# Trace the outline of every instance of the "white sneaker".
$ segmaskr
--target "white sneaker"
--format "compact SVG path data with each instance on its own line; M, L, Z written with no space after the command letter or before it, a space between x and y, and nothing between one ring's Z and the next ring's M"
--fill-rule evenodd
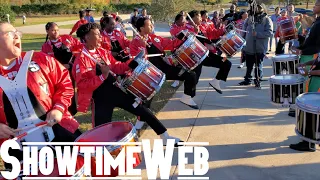
M167 131L165 132L164 133L160 135L160 137L163 141L163 145L166 146L167 140L170 139L174 139L175 141L175 147L179 146L178 145L178 142L184 142L180 140L180 138L173 137L168 135Z
M237 67L239 68L243 68L244 67L244 63L242 63Z
M220 86L220 80L218 80L214 78L213 80L208 83L219 93L222 94L222 92Z
M197 105L191 97L191 96L184 94L183 95L180 99L181 102L189 106L194 109L199 109Z
M136 130L140 130L143 126L145 122L138 120L137 119L135 126L135 127Z
M171 87L175 88L179 86L180 83L181 82L177 80L173 82L171 86Z

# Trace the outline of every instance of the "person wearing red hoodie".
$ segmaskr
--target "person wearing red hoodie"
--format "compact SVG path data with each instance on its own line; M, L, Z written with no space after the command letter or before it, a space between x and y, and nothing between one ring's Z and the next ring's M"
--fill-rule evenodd
M71 35L75 32L76 32L79 27L84 24L88 23L88 21L84 18L85 16L85 11L79 11L79 16L80 20L76 22L76 23L73 27L70 33L68 34Z
M112 54L115 59L122 62L125 62L130 59L129 55L130 55L128 51L126 50L129 48L131 41L127 39L123 33L115 28L116 23L114 18L112 17L105 17L101 22L101 27L102 33L101 31L102 39L102 48L107 49L105 50L111 51Z
M165 51L173 51L180 46L183 42L182 40L184 37L183 33L179 33L178 38L173 39L165 38L153 34L153 29L154 29L153 25L149 19L145 17L142 17L138 19L136 26L139 33L132 41L130 45L130 55L135 56L143 50L147 54L165 54ZM158 56L154 57L149 57L148 60L154 65L158 68L164 73L166 74L166 80L179 80L184 81L184 94L180 100L183 103L194 109L198 109L197 105L192 98L196 95L196 75L194 71L188 72L183 72L182 67L176 66L173 64L166 63L162 56Z
M280 36L280 27L279 23L283 20L289 19L288 15L287 17L287 12L286 10L282 10L280 14L282 15L279 17L278 18L276 24L277 22L277 27L276 32L274 36L276 37L274 38L279 38ZM276 50L275 54L278 55L280 54L284 54L284 48L285 44L280 41L282 40L279 40L277 46L276 45Z
M42 52L47 54L53 57L59 61L64 67L68 69L71 74L73 64L75 57L79 52L79 48L81 47L81 44L79 40L69 35L60 35L59 33L59 29L57 24L53 22L48 22L45 27L47 34L46 41L42 46ZM76 107L76 101L75 97L73 97L71 107L70 105L69 110L74 116L77 112ZM75 85L73 79L72 80L74 85Z
M39 119L48 122L48 126L52 126L53 131L55 136L53 141L58 142L73 142L81 133L78 128L79 124L68 111L68 107L70 106L72 97L74 93L72 83L67 69L65 68L52 57L40 52L36 52L30 51L26 53L22 52L21 43L21 37L22 33L18 31L10 24L6 22L0 22L0 74L1 78L0 89L0 138L1 144L6 140L15 136L18 131L23 132L26 131L19 128L27 121L30 122ZM22 83L17 85L21 87L17 90L4 86L9 81L16 81ZM9 154L16 157L21 161L23 156L22 151L10 149ZM14 93L20 94L23 89L28 91L27 95L25 94L13 101L12 96L6 95ZM22 111L15 106L17 101L20 105L25 104L27 111ZM4 163L7 169L11 169L12 165L8 163ZM24 82L26 86L21 86Z
M189 31L202 36L207 37L205 38L197 37L199 41L205 45L209 50L213 50L214 48L211 44L219 39L223 34L224 36L224 26L221 27L217 29L213 26L201 26L201 17L199 12L195 10L192 11L188 13L189 15L192 19L192 21L188 18L189 23L187 23L186 27ZM230 70L232 65L232 63L225 57L215 54L211 51L210 51L208 57L194 70L197 74L197 79L199 79L201 74L202 68L202 66L213 67L219 68L219 70L215 78L211 81L209 83L218 93L222 94L222 91L220 87L220 81L226 81Z
M126 72L130 70L134 61L127 61L131 63L120 62L114 59L111 53L100 47L102 36L100 33L100 26L95 23L89 23L80 27L77 32L77 36L83 40L84 44L81 52L77 57L75 61L73 71L72 73L76 81L78 89L78 112L86 112L91 102L91 104L93 115L93 127L95 127L105 123L111 122L113 111L116 106L138 116L148 124L166 144L166 139L175 139L176 143L180 141L180 139L168 135L167 129L164 126L149 109L140 104L134 107L135 99L133 95L124 92L113 84L115 77L111 74L115 73L116 76L126 74Z

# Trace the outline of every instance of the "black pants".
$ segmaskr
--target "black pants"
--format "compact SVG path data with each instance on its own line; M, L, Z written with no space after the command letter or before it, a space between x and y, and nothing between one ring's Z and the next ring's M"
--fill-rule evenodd
M277 55L278 54L284 54L284 52L285 44L284 44L279 40L277 45L275 54Z
M52 127L55 135L55 138L51 141L54 142L73 142L82 134L79 129L72 133L61 126L62 125L57 124ZM23 152L19 150L15 149L9 149L9 155L12 156L13 156L20 160L20 161L23 160ZM6 163L6 161L4 164L6 169L12 169L12 165L10 163Z
M232 65L232 63L228 60L227 60L223 62L223 58L220 56L210 52L208 57L196 68L193 70L196 72L197 76L197 83L199 79L202 71L202 66L212 67L219 68L219 70L216 76L216 79L226 81L230 70Z
M196 73L192 71L190 72L184 72L180 77L179 74L181 71L181 67L177 67L171 66L165 63L162 59L158 58L149 59L151 60L149 61L155 66L161 70L162 72L166 74L166 79L169 80L177 80L184 81L184 94L194 97L196 95L196 91L197 77Z
M263 60L265 55L261 53L259 53L255 56L256 55L247 54L246 52L246 64L247 68L245 77L245 81L250 82L252 77L251 74L254 66L257 62L258 71L258 75L256 70L254 71L255 75L255 78L261 80L263 76ZM256 58L257 56L257 60Z
M137 116L141 116L141 121L144 121L159 135L167 131L167 130L163 125L148 108L141 104L140 104L135 108L133 107L134 99L135 99L133 95L125 93L117 87L110 83L109 76L100 87L94 91L93 95L94 103L94 111L93 109L94 117L94 123L93 121L95 127L105 123L111 122L112 118L113 111L116 106L127 111Z

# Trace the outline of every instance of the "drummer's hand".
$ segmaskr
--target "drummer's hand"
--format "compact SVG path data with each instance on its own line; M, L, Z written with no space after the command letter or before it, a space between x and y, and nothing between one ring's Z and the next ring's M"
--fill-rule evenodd
M108 65L100 65L101 71L103 75L105 78L106 79L108 77L110 69Z
M227 25L228 24L228 20L224 20L226 21L223 21L223 25Z
M0 139L5 138L9 138L13 136L15 136L15 132L14 129L10 128L8 125L1 123L0 124Z
M215 47L212 45L208 44L204 45L209 49L207 50L215 50Z
M300 75L304 76L308 76L308 70L305 68L303 68L304 73Z
M48 113L47 114L46 121L48 122L48 126L52 126L60 122L61 122L63 114L60 110L54 109L52 110Z

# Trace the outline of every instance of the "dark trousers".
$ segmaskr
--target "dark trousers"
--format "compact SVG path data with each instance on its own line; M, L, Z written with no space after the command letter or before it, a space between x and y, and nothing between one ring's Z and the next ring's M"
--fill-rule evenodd
M255 70L255 78L261 80L263 76L263 60L265 55L261 53L259 53L255 56L256 55L247 54L246 52L246 64L247 68L245 77L245 81L250 82L252 77L251 74L254 66L257 62L258 69L258 73L257 75L257 70Z
M284 54L284 50L285 44L283 44L279 39L277 46L276 45L276 50L275 54L277 55L278 54Z
M61 126L62 125L57 124L52 127L55 135L55 138L51 141L54 142L73 142L82 134L80 130L77 130L73 133L72 133ZM9 155L15 157L21 161L23 160L23 152L19 150L15 149L9 149ZM12 165L9 163L4 163L6 169L12 169Z
M93 123L95 127L105 123L111 122L114 108L117 107L125 110L139 117L140 115L141 121L144 121L159 135L167 131L167 130L164 126L148 108L141 104L140 104L135 108L133 107L134 99L135 99L133 95L125 93L117 87L109 83L106 79L103 84L96 90L93 95L94 103L93 111L94 121Z
M223 62L223 58L220 56L210 52L208 57L196 68L193 70L196 72L197 76L197 83L199 79L202 71L202 66L212 67L219 68L219 70L216 76L216 79L226 81L230 70L232 65L232 63L228 60L227 60Z
M179 77L179 73L180 73L182 68L180 67L171 66L165 63L162 59L156 58L152 59L150 59L150 62L155 66L161 70L162 72L166 74L166 79L169 80L177 80L184 81L184 94L194 97L196 94L197 74L194 72L193 71L189 72L185 72L181 75Z

